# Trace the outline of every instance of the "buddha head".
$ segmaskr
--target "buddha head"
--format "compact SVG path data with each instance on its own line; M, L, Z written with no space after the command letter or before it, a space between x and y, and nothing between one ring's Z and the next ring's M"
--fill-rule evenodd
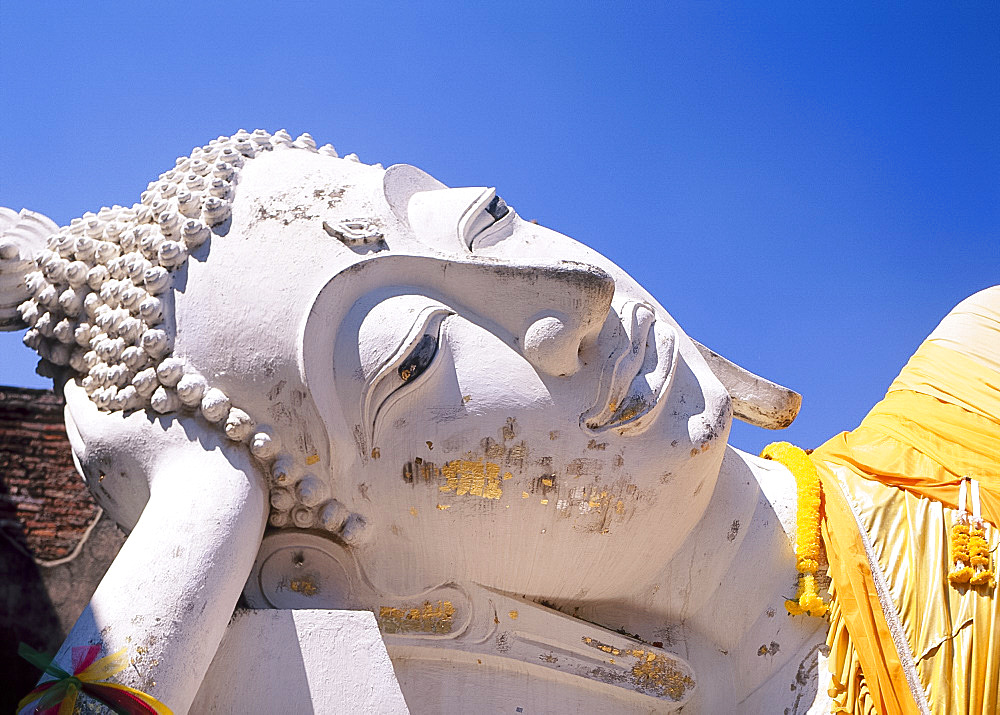
M29 294L19 313L30 328L25 338L83 400L68 401L74 422L140 419L184 423L192 430L219 430L251 452L270 489L270 529L320 533L351 550L377 588L400 593L451 580L469 579L501 590L552 597L600 598L649 580L696 526L712 496L725 452L733 404L710 355L691 340L658 302L612 261L568 237L524 219L490 187L450 188L415 167L368 165L302 137L258 131L217 138L153 181L134 206L105 208L53 232L26 281ZM138 513L111 514L123 524L135 523Z

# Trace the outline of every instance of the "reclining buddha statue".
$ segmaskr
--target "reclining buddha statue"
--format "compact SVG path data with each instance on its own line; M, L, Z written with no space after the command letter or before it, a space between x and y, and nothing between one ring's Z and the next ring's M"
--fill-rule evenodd
M303 136L242 131L196 148L148 186L134 206L102 208L61 227L30 210L0 212L0 327L20 329L66 401L66 424L78 470L98 502L130 536L54 661L68 669L74 646L98 645L105 654L127 649L131 666L113 676L177 712L267 712L264 701L293 659L323 659L302 630L232 636L240 618L307 609L319 619L366 611L391 663L381 710L423 712L677 712L691 713L996 712L1000 656L995 585L1000 439L1000 287L975 294L943 319L862 425L810 454L781 443L754 457L726 444L733 416L775 430L792 422L799 396L739 367L690 339L657 301L610 260L574 240L522 218L490 187L450 188L415 167L368 165ZM327 680L309 679L281 696L324 713L324 692L364 682L366 665L331 652ZM226 653L272 665L219 676Z

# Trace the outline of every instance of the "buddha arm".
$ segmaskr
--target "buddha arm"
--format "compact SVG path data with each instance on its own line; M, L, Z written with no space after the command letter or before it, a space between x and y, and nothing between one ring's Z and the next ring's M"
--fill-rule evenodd
M176 420L152 421L140 414L122 418L116 426L104 433L106 415L99 424L71 409L70 432L80 467L103 506L128 526L130 512L142 511L124 545L59 652L55 662L67 669L73 645L101 644L105 655L127 648L130 665L111 680L147 692L179 714L187 711L215 654L255 558L267 517L266 488L243 450L224 444L206 429ZM148 499L143 506L125 481L142 482L141 469L148 480ZM121 451L130 448L135 454L145 449L144 468ZM85 449L79 450L79 432L88 431ZM72 398L69 388L66 393L71 408L80 407ZM101 449L110 442L118 445L118 450ZM125 502L131 500L138 505L130 510Z

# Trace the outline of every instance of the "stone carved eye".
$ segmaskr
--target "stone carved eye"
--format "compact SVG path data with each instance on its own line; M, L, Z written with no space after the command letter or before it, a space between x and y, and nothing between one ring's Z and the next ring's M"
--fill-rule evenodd
M409 391L410 386L431 369L438 351L442 322L454 312L442 305L431 305L419 311L407 335L392 354L377 370L369 381L362 399L365 423L373 436L379 415L398 398Z
M460 188L446 188L415 192L410 198L407 207L407 220L416 237L424 244L451 250L460 247L466 251L472 251L499 243L513 232L516 213L504 200L496 195L495 189L486 187L464 187Z
M496 194L493 188L486 192L472 205L460 224L466 246L471 251L495 244L509 236L513 228L512 222L514 213L504 200Z
M438 345L438 333L433 335L425 333L410 353L399 367L398 372L399 376L404 383L412 381L424 372L430 364L436 354Z
M507 215L510 209L504 200L496 195L486 208L486 212L490 214L494 219L494 221L498 221Z

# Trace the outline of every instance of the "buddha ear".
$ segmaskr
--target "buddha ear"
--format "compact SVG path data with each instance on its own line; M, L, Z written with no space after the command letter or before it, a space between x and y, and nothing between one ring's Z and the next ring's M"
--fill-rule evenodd
M728 391L732 400L734 416L743 421L762 428L775 430L787 428L795 419L801 406L802 397L799 393L761 377L739 366L696 341L692 340L716 376Z
M411 197L418 192L433 191L447 188L444 184L425 172L413 166L404 164L396 164L389 167L386 171L383 178L383 188L384 196L395 216L401 221L409 225L408 212L408 205Z

